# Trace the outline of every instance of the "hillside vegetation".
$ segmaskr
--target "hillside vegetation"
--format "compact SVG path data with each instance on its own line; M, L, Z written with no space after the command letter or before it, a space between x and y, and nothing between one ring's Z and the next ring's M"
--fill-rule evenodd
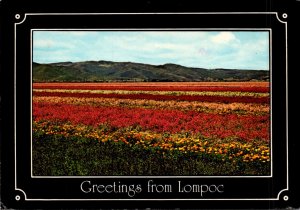
M141 81L145 82L152 81L174 81L172 82L197 81L249 81L253 80L264 81L269 81L269 71L263 70L252 70L230 69L213 69L195 68L187 67L175 64L153 65L139 63L127 62L95 61L87 61L83 62L65 62L46 64L33 63L33 82L93 82L116 81Z

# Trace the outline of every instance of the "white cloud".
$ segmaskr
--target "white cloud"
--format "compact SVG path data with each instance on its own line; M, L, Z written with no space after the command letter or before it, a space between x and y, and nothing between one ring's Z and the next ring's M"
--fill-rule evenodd
M49 48L55 46L55 42L53 40L49 40L39 39L38 40L34 40L34 47L41 48Z
M78 44L82 44L79 42L74 41L70 40L72 41L66 42L58 41L50 39L37 39L33 41L33 47L37 49L51 50L64 49L74 49Z
M220 33L212 37L211 40L213 43L220 44L225 44L233 41L237 41L237 39L233 33L231 32L220 32Z
M161 40L171 42L178 42L186 44L190 44L198 41L207 39L209 36L209 34L205 32L193 31L180 31L182 32L174 31L167 31L163 32L145 32L143 33L147 39Z

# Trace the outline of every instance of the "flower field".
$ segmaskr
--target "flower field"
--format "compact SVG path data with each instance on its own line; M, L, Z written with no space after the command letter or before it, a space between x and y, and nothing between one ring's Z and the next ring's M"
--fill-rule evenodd
M33 111L33 166L35 175L269 175L271 158L270 143L270 91L268 82L167 82L165 83L34 83L32 103Z

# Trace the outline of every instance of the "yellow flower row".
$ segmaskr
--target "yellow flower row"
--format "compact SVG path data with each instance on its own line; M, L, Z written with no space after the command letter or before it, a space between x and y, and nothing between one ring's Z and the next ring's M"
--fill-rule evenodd
M95 106L123 107L138 108L165 109L173 109L186 111L190 110L202 112L223 114L227 113L236 112L242 114L269 114L270 108L268 104L241 103L228 103L230 104L212 102L190 101L161 101L141 99L128 99L106 98L86 98L64 97L56 97L33 96L33 102L61 103L68 104L82 105Z
M41 132L47 135L62 135L66 137L81 137L90 139L94 139L100 142L121 142L130 146L137 146L146 149L152 149L158 152L162 152L171 151L183 153L192 153L220 159L224 161L230 161L237 162L235 161L252 162L270 162L270 152L269 145L261 142L242 142L235 139L204 139L198 136L187 136L183 134L154 133L147 131L139 131L135 129L127 128L121 130L111 131L106 131L106 127L93 128L88 126L82 125L63 124L59 125L51 124L48 122L33 122L33 131L36 133Z
M269 93L244 92L220 91L149 91L121 90L91 90L69 89L34 89L35 92L52 92L73 93L83 93L104 94L141 94L162 95L172 95L177 96L181 95L198 96L220 96L239 97L247 96L250 97L268 97Z

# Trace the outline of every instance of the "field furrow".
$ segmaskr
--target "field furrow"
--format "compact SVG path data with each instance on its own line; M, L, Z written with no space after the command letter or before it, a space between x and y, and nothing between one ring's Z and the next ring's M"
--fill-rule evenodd
M74 97L40 96L34 96L33 101L38 103L42 102L64 104L72 104L80 106L80 105L93 106L118 107L139 108L152 109L156 109L179 110L186 111L190 110L199 112L214 113L218 114L233 113L244 115L248 114L253 115L264 115L269 114L270 108L268 104L246 103L229 103L229 104L213 102L186 101L163 101L139 99L128 99L106 98L78 98Z
M63 97L96 98L107 98L130 99L144 99L148 100L167 101L173 100L182 101L196 101L209 102L232 103L253 103L266 104L270 103L270 97L257 97L245 96L241 97L219 96L215 96L183 95L156 95L140 93L141 94L122 94L110 93L106 94L96 93L80 93L58 92L34 92L33 96L54 96Z

